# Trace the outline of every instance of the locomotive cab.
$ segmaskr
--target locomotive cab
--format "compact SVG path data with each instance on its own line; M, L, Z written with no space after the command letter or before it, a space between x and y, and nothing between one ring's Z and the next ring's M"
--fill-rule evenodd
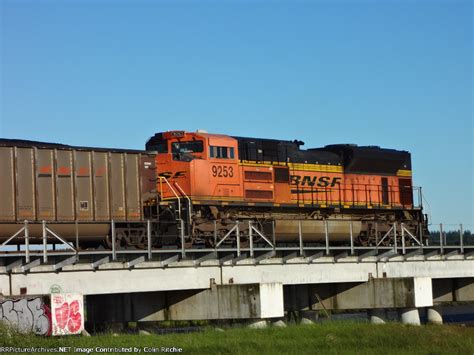
M195 133L180 131L169 131L171 132L158 133L147 142L146 146L147 150L153 150L157 152L156 160L159 180L158 190L161 194L162 200L185 198L213 199L217 197L230 197L237 198L241 197L240 179L237 148L237 140L227 136L203 133L199 132Z

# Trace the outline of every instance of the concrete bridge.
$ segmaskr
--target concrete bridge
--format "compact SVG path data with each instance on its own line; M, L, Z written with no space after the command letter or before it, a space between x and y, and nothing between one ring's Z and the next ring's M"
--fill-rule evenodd
M420 324L418 309L427 307L429 321L442 323L441 305L453 302L474 302L474 246L463 244L447 246L440 237L439 245L429 246L418 243L384 246L356 247L351 243L347 246L306 246L300 238L300 245L280 247L273 243L254 244L251 239L250 245L209 249L184 249L109 250L79 251L71 247L53 250L45 243L39 248L21 248L0 253L0 300L50 295L57 292L80 294L84 296L88 322L92 324L113 322L214 319L232 319L275 320L289 314L307 315L322 310L367 310L373 322L383 321L386 309L398 309L402 322Z

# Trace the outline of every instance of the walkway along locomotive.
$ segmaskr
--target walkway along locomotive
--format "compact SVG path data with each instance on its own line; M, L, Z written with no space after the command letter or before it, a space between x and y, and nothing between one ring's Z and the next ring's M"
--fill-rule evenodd
M180 243L179 234L184 233L187 246L215 246L216 241L226 237L226 243L234 243L237 239L231 235L237 223L256 225L262 235L271 235L279 243L294 243L302 233L306 242L319 243L329 234L331 243L347 243L351 232L359 245L373 245L391 229L394 222L402 223L408 233L423 237L427 222L421 206L414 203L414 197L421 201L421 189L416 197L412 182L410 153L371 146L331 145L321 148L301 149L303 142L228 136L201 132L170 131L156 134L146 142L146 151L76 147L57 144L0 139L0 239L6 240L27 219L31 238L41 238L41 222L45 220L58 235L83 247L96 246L104 241L110 245L112 219L118 247L145 247L151 222L154 247ZM249 229L242 228L239 236L245 244ZM391 243L391 238L385 238L384 243Z

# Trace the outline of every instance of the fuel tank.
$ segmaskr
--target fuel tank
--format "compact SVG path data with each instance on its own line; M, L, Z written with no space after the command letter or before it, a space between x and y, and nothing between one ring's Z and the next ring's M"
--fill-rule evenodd
M301 222L301 228L303 241L316 242L324 242L326 234L325 231L325 222L321 220L304 220L300 221L296 220L275 220L275 237L277 242L295 242L299 241L299 225ZM362 228L362 223L359 221L353 221L341 219L336 220L327 220L327 225L329 240L332 242L345 242L350 240L350 225L352 222L352 230L354 238L358 236Z

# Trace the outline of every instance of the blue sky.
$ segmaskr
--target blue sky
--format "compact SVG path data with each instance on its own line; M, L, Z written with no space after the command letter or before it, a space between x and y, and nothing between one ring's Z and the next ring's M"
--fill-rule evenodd
M143 148L146 140L156 132L172 129L204 129L215 133L283 139L302 139L308 148L338 143L378 145L412 152L415 185L423 185L433 222L468 223L474 229L473 196L474 184L473 135L473 5L470 1L118 1L1 1L1 99L0 136L104 147Z

